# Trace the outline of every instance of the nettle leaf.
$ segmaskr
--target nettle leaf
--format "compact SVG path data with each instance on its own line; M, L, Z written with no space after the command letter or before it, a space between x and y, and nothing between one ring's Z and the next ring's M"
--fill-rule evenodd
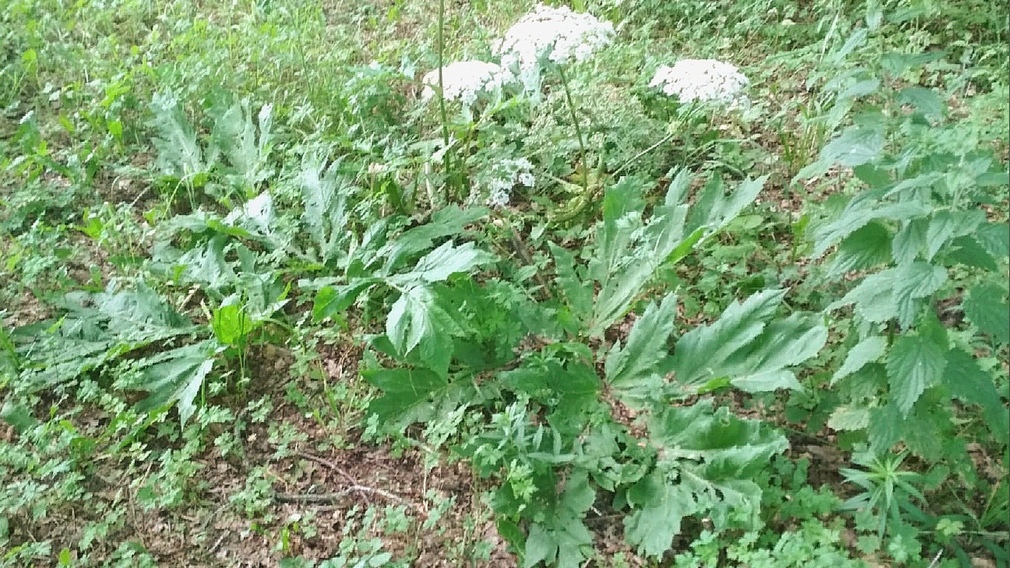
M897 103L910 105L925 116L940 118L944 115L945 106L943 102L934 90L916 86L903 88L897 95Z
M542 522L532 524L526 542L523 567L530 568L542 562L562 568L579 568L592 552L592 535L584 524L583 519L595 500L596 491L589 484L588 471L579 468L566 480L564 489L552 514Z
M910 327L921 309L923 303L921 299L928 297L941 288L948 278L947 272L944 268L919 261L904 265L898 265L894 275L894 297L897 307L897 314L899 323L904 329Z
M679 384L690 387L696 387L717 376L725 361L760 335L764 329L767 321L774 315L785 294L785 290L770 290L753 295L742 304L732 303L724 312L717 321L710 325L697 327L683 335L677 343L671 365Z
M1010 255L1010 228L1006 223L990 222L979 228L975 236L979 243L991 254L998 259L1005 258Z
M981 368L977 359L970 354L960 349L952 349L947 356L947 363L942 378L943 383L953 396L967 403L977 405L982 408L984 418L988 427L1000 443L1005 444L1010 440L1010 415L1007 411L1006 403L1001 397L996 388L993 376Z
M181 423L183 427L195 411L195 400L206 378L214 367L216 355L224 348L211 339L194 344L170 350L144 362L141 367L142 381L138 386L149 393L148 397L139 402L135 408L140 412L148 412L175 404L179 412Z
M888 263L892 260L891 249L891 233L883 224L876 222L870 222L865 226L855 231L843 240L839 246L828 273L829 278L836 278L849 272L863 270Z
M892 253L896 263L900 265L908 264L915 260L920 253L927 249L927 235L929 224L929 220L925 218L917 218L905 223L892 240Z
M837 431L856 431L864 429L869 425L870 419L870 409L864 407L838 406L832 413L827 422L827 426Z
M634 402L645 398L654 398L663 379L658 370L659 363L668 355L667 341L673 332L676 315L677 301L675 294L668 294L658 306L651 301L642 316L637 319L628 336L626 344L622 347L619 343L614 345L607 356L605 364L605 378L622 399L641 409L643 404Z
M832 221L818 227L813 233L815 246L811 256L820 257L827 249L871 222L879 219L896 220L918 217L929 214L932 210L922 203L914 202L890 204L880 204L877 200L876 190L870 190L862 195L852 199L842 212ZM895 254L896 260L899 255Z
M836 163L848 167L855 167L875 160L882 155L885 140L883 129L864 126L853 126L846 129L838 136L825 145L820 154L820 160Z
M1005 344L1010 342L1010 306L1007 301L1007 289L993 282L985 282L972 287L969 291L962 305L966 318L983 333L990 335L996 344Z
M948 349L924 337L907 335L900 335L893 343L887 357L886 366L890 389L890 397L904 416L908 415L914 404L926 389L940 382L947 362Z
M868 276L840 300L835 302L828 306L828 312L850 304L855 304L856 312L863 318L870 322L879 323L885 322L897 317L898 308L894 293L896 269L892 268Z
M831 385L833 385L839 380L859 370L869 363L875 362L883 355L887 348L887 339L882 336L871 336L862 340L850 350L843 364L833 376L831 380Z
M964 236L954 239L950 244L944 255L946 259L954 262L995 272L999 269L994 257L987 249L982 246L976 238Z

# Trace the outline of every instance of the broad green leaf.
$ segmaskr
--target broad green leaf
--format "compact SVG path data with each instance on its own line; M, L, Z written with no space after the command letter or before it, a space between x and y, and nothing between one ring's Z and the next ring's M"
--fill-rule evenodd
M414 422L426 421L434 417L439 401L446 398L450 385L447 378L427 369L420 368L416 369L405 368L393 369L364 369L361 374L368 382L381 390L383 394L369 403L368 410L370 414L375 414L382 423L393 428L402 428Z
M891 233L883 224L876 222L870 222L865 226L855 231L843 240L839 246L829 270L829 277L836 278L850 272L868 269L891 261Z
M966 318L983 333L990 335L995 343L1000 344L1010 343L1010 306L1007 301L1007 289L995 283L987 282L972 287L968 293L962 305Z
M982 246L976 238L964 236L954 239L950 244L950 246L945 255L945 259L954 262L995 272L999 269L993 256L987 249Z
M881 336L871 336L864 339L850 349L843 364L833 376L831 380L831 385L833 385L839 380L859 370L864 366L869 363L877 361L885 353L887 346L887 341L885 337Z
M783 320L772 321L751 344L728 359L720 373L731 377L730 383L737 388L749 393L764 392L780 389L802 390L792 371L785 370L816 355L825 344L828 334L827 328L804 315L796 313Z
M948 353L947 362L942 379L943 383L953 396L967 403L981 406L987 426L1001 444L1006 444L1010 439L1010 413L995 386L994 377L982 369L974 357L961 349L953 349Z
M897 307L897 312L899 324L906 329L911 326L922 307L921 299L926 298L941 288L948 278L947 272L944 268L919 261L897 267L894 278L894 297Z
M259 322L253 319L246 311L238 298L233 296L224 301L221 306L213 311L211 321L212 330L217 338L222 344L231 346L240 345L254 329L258 326Z
M1006 223L990 222L979 228L975 236L979 243L991 254L998 259L1005 258L1010 255L1010 228Z
M317 293L314 299L312 314L314 322L318 322L328 317L332 317L341 313L353 304L363 291L374 285L381 283L383 279L373 278L357 279L350 284L339 286L323 286Z
M158 152L157 164L164 173L177 179L193 182L197 175L205 174L209 167L204 164L202 152L192 125L184 115L178 98L169 93L162 92L155 95L150 105L153 117L150 124L157 134L153 143Z
M239 101L230 96L215 102L209 112L214 119L211 131L212 150L223 154L236 174L241 177L246 187L250 188L262 181L269 175L268 165L272 146L271 141L272 105L264 105L256 115L256 121L248 100Z
M900 440L904 421L903 412L897 408L895 402L891 401L885 406L870 409L870 418L867 433L871 452L876 455L881 455L890 450Z
M833 310L854 303L858 314L869 322L881 323L897 317L898 309L894 294L896 269L891 268L871 275L866 278L840 300L829 305L828 310Z
M667 482L661 472L654 471L639 481L628 490L627 498L634 511L624 517L625 536L629 544L636 546L639 553L652 557L660 557L670 548L674 537L680 534L682 519L696 513L697 507L693 493L685 486Z
M856 431L864 429L869 425L870 419L870 409L864 407L838 406L832 413L827 423L828 427L837 431Z
M183 427L195 411L195 400L207 376L215 365L215 357L221 348L216 341L206 340L199 343L177 348L159 355L153 364L147 364L142 368L143 382L141 387L150 394L135 406L139 412L148 412L174 404L179 412L181 423Z
M592 551L592 536L582 519L595 500L595 492L589 484L588 473L585 469L578 469L566 480L565 487L552 514L541 522L532 524L526 544L523 566L531 568L541 562L561 568L579 568Z
M857 197L851 201L841 213L832 221L817 228L813 233L815 247L812 253L812 257L820 257L827 249L866 225L872 221L880 219L897 220L922 216L930 213L931 209L923 204L917 203L878 204L873 199Z
M436 211L428 222L405 231L380 249L377 254L378 258L386 260L378 275L392 275L414 256L424 251L431 249L435 242L443 238L461 235L467 226L484 218L489 211L485 208L461 209L457 206L453 205Z
M116 336L119 341L133 345L142 346L151 342L193 332L196 328L187 318L176 311L158 294L143 283L137 283L130 289L115 291L115 284L110 284L104 292L92 296L91 300L97 309L109 319L109 331Z
M339 173L340 162L335 162L327 166L325 158L321 156L307 156L303 162L296 181L300 189L303 203L303 219L319 251L320 260L325 264L339 258L341 254L346 254L350 246L351 237L348 233L349 213L347 205L348 199L352 192L349 181Z
M854 126L846 129L838 136L826 144L821 151L820 159L837 163L847 167L855 167L875 160L882 154L884 143L884 134L881 128L858 127Z
M662 378L657 371L658 364L668 355L667 342L673 331L676 316L677 300L675 294L668 294L658 306L651 302L641 317L637 319L629 334L625 345L615 344L608 354L605 364L605 378L627 404L644 397L656 395Z
M403 291L391 308L387 316L386 333L400 357L404 357L418 347L421 359L428 368L440 373L444 373L452 354L452 334L458 333L459 327L441 305L437 302L437 298L427 286L418 285Z
M410 272L396 277L405 281L416 280L427 282L442 282L454 273L468 273L480 265L491 261L493 257L487 253L476 248L474 243L466 243L457 247L450 240L443 244L420 259Z
M671 362L676 381L680 384L688 387L701 385L712 377L720 375L716 370L729 358L760 335L769 319L773 316L785 294L784 290L772 290L753 295L742 304L732 303L724 312L718 320L711 325L698 327L683 335L678 342Z
M890 390L890 397L904 416L908 415L912 407L926 389L940 382L947 362L947 349L921 336L901 335L894 342L888 354L886 366Z
M897 99L898 104L908 104L927 117L934 117L938 118L943 116L945 106L943 102L934 90L915 86L903 88L898 94Z
M556 273L555 280L564 296L567 304L573 315L581 322L585 323L590 319L593 308L593 289L584 285L584 278L577 273L574 256L568 250L553 243L548 243L550 249L555 260Z
M902 228L896 233L892 243L892 253L896 263L903 266L912 262L927 248L927 235L929 220L925 218L916 218L904 224Z

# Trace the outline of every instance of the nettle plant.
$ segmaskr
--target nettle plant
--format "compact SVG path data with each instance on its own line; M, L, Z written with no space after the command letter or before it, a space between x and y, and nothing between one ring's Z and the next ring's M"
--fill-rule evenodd
M828 214L808 227L815 258L830 252L825 275L829 282L855 281L842 298L826 308L845 336L844 360L830 380L840 399L827 425L867 445L868 453L861 458L868 471L847 470L846 477L857 484L883 471L880 478L890 484L908 473L878 465L895 463L890 451L899 446L931 465L945 464L933 472L951 471L973 487L982 484L967 451L974 443L997 455L1005 455L1010 429L1004 361L1010 339L1010 307L1007 302L1007 263L1010 247L1006 211L1008 172L982 138L979 125L950 117L943 99L936 91L903 82L906 73L937 56L884 53L878 69L856 68L840 75L830 85L836 92L836 105L829 114L839 125L848 116L850 123L827 143L816 162L801 171L798 177L814 176L836 166L851 169L856 193L829 198ZM915 531L908 528L908 515L931 528L937 524L913 507L879 507L869 498L852 502L858 517L880 537L895 534L916 550ZM850 51L866 40L866 31L857 31L842 50ZM974 519L979 531L992 530L979 519L991 516L990 505ZM903 481L910 494L919 495L915 488Z
M421 443L439 446L452 439L455 453L469 460L479 474L499 482L491 498L500 531L532 567L540 562L575 567L591 556L593 539L587 524L604 509L623 515L626 540L649 557L663 557L688 518L711 520L716 530L757 525L761 489L753 480L754 473L788 446L785 437L758 421L738 417L727 407L718 407L710 393L732 387L750 393L801 388L790 368L815 355L824 344L828 332L816 317L799 313L778 317L785 290L766 290L728 308L716 321L676 336L677 295L641 300L657 270L675 263L733 219L760 192L764 179L744 181L728 193L717 176L704 185L690 207L687 201L692 176L675 171L665 197L650 207L645 199L649 184L627 177L607 189L592 241L578 253L550 245L554 264L553 285L525 288L538 269L519 264L514 282L489 275L475 279L456 274L434 285L416 284L424 293L402 292L391 308L385 333L373 336L363 376L384 393L370 405L373 431L420 436Z

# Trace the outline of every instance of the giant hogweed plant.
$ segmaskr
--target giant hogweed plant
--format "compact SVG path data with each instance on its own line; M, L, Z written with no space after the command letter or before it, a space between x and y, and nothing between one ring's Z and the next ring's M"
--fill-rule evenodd
M602 218L595 226L591 242L579 253L553 245L554 283L538 290L523 287L536 267L517 266L515 282L490 276L477 281L456 276L429 287L420 301L402 292L390 311L386 332L370 338L374 351L362 375L383 392L370 406L373 430L420 435L420 443L438 445L455 438L454 453L468 459L479 474L498 481L492 496L499 531L523 556L523 565L580 566L591 554L593 541L588 524L605 509L623 516L626 540L648 557L663 557L688 518L712 520L716 529L757 524L761 491L752 474L788 446L785 437L759 421L744 419L714 402L710 392L732 387L749 393L801 388L791 368L816 354L826 341L826 330L816 317L800 313L779 317L785 290L767 290L728 307L718 320L676 336L677 295L642 299L658 268L675 263L733 219L760 192L764 179L744 181L727 194L718 177L703 186L692 207L687 204L691 176L676 171L667 193L650 208L646 203L647 183L626 177L605 191Z

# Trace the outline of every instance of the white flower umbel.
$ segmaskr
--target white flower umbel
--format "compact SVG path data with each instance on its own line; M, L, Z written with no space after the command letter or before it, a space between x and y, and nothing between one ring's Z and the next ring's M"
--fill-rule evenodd
M687 59L677 62L673 67L661 66L656 72L649 86L659 88L668 96L677 96L681 102L687 103L696 102L715 102L725 104L732 108L748 106L749 102L743 91L750 82L734 65L713 59Z
M493 207L503 207L508 205L512 191L518 184L530 188L535 186L535 177L532 173L533 166L525 157L516 159L506 159L495 162L482 185L486 186L488 192L487 205Z
M557 64L586 60L596 51L610 43L614 34L614 27L612 23L600 20L589 14L573 12L568 6L556 8L538 5L533 12L521 18L507 31L503 39L495 48L495 54L500 56L503 67L510 68L515 65L519 68L520 76L528 87L535 83L538 76L540 58L544 57Z
M460 101L466 110L472 108L480 94L491 93L501 88L510 78L509 74L496 64L470 60L449 63L442 68L443 96L448 101ZM422 95L422 100L427 101L434 97L439 84L438 68L425 74L422 79L425 86Z

